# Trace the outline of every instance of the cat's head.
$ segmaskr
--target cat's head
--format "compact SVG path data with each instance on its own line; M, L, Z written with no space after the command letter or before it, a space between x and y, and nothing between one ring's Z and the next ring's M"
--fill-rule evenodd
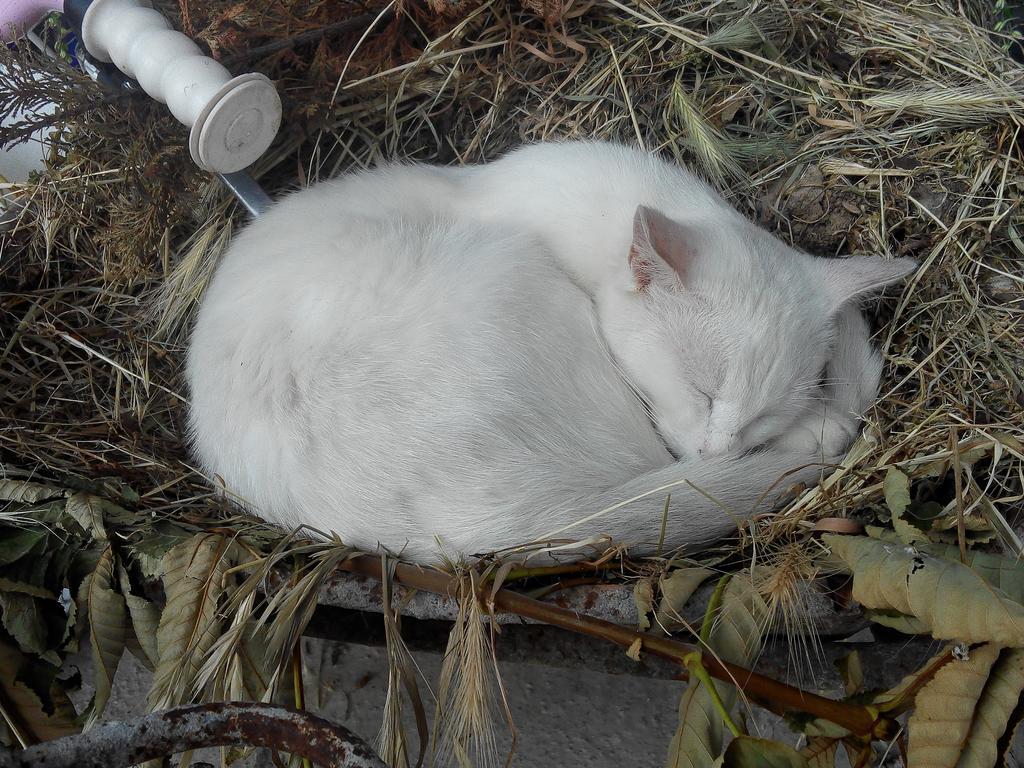
M691 458L737 452L761 445L780 435L813 406L820 394L823 370L833 345L837 313L844 304L906 276L917 265L911 260L862 256L839 259L816 258L788 246L773 235L736 215L718 225L681 223L642 205L634 216L632 246L623 257L629 264L629 283L611 288L598 301L603 331L623 371L645 397L665 442L677 456Z

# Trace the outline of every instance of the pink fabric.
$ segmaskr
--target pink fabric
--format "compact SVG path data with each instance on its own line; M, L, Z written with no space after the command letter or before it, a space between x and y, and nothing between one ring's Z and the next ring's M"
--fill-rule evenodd
M49 12L62 10L63 6L61 0L0 0L0 40L7 42L23 35L25 31L33 26Z

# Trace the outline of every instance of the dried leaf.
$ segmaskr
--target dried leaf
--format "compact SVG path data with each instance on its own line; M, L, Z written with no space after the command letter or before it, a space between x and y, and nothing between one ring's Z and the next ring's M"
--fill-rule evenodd
M661 596L655 614L657 624L668 631L679 625L682 610L699 586L715 573L709 569L697 567L689 567L676 569L661 577L659 586Z
M967 739L976 707L984 689L991 669L999 655L999 648L993 643L971 650L970 658L964 661L953 660L938 670L933 678L918 694L916 707L908 722L908 763L916 768L951 768L956 765Z
M865 615L868 619L876 623L903 633L912 635L921 634L930 634L931 628L929 624L915 617L893 611L886 611L866 610Z
M731 578L723 596L721 607L708 641L711 650L723 660L743 666L749 666L760 650L768 608L747 574L737 574ZM667 764L671 768L681 768L688 766L703 768L722 753L724 738L724 726L721 716L714 708L710 694L699 682L692 678L681 699L679 710L679 725L670 745ZM735 702L735 690L727 684L719 683L716 687L727 710L731 711Z
M635 661L640 661L640 655L642 647L642 639L638 637L629 646L626 651L626 655L631 659Z
M763 632L769 613L768 607L747 574L737 574L732 577L724 594L721 611L711 636L710 645L721 658L731 663L746 667L750 666L759 654L762 646Z
M217 612L218 603L224 591L225 572L229 566L226 555L230 542L222 536L211 534L199 534L168 551L163 560L163 579L166 601L157 632L158 663L149 697L151 709L164 709L190 700L193 694L193 684L205 655L220 634L221 619Z
M638 630L645 631L651 627L649 616L653 609L653 588L651 583L647 578L634 583L633 595L638 617Z
M90 727L102 713L109 699L118 665L124 650L127 631L127 616L123 597L113 589L114 557L112 548L108 547L103 553L95 569L81 589L84 597L94 671L95 696L85 728Z
M67 499L66 513L77 522L89 537L102 541L107 541L107 533L104 525L103 506L99 498L83 492L77 492Z
M938 558L912 547L891 544L865 537L826 535L821 538L854 575L853 598L868 608L896 612L916 617L927 624L934 638L972 642L992 642L1009 647L1024 646L1024 608L987 583L971 569L958 563Z
M724 731L724 725L721 717L714 707L710 694L705 687L692 680L682 695L679 707L679 725L670 744L667 763L667 768L703 768L712 764L720 755Z
M20 670L27 660L17 649L0 643L0 721L6 721L9 728L15 732L17 747L74 734L80 730L75 720L75 713L66 696L60 696L58 691L53 691L51 696L55 701L55 706L50 712L46 711L38 695L17 678Z
M65 492L59 489L52 488L38 483L0 478L0 500L32 504L64 496Z
M1014 557L968 549L965 564L987 582L1004 593L1015 602L1024 604L1024 563ZM929 544L921 547L924 551L947 560L960 562L960 546L941 544Z
M808 768L834 768L838 749L840 741L834 738L826 737L812 737L801 751L801 755L805 758Z
M732 741L725 753L724 768L807 768L808 764L807 759L793 748L779 742L747 736L739 736Z
M994 768L999 757L997 745L1024 690L1024 649L1005 649L992 667L989 677L977 706L964 749L957 764L958 768Z
M844 683L845 690L847 695L851 696L856 693L862 688L864 681L864 677L859 652L855 650L836 661L836 665Z
M155 669L159 659L157 644L157 635L160 618L160 611L154 604L144 598L131 593L131 586L127 571L119 564L118 574L121 591L127 607L134 635L145 658L141 659L152 669Z
M894 687L875 696L872 703L882 711L893 715L897 715L912 707L917 694L934 676L943 666L952 660L953 645L948 645L943 650L936 654L917 670L906 676Z
M887 471L883 484L883 490L885 501L892 515L893 528L903 543L908 544L928 541L927 536L903 518L904 513L911 502L910 491L910 481L907 475L893 467Z

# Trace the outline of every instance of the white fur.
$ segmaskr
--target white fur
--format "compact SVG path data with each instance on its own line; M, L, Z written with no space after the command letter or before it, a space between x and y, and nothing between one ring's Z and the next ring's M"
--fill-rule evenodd
M190 428L198 458L266 520L286 526L310 525L362 548L386 547L416 560L436 560L439 542L449 553L474 554L548 538L583 540L602 535L649 550L660 540L666 485L673 484L665 547L709 543L736 525L785 472L837 454L857 426L856 414L874 398L879 372L859 311L840 308L854 296L902 276L909 265L877 260L828 263L799 253L747 222L691 174L632 149L598 143L569 143L525 148L489 165L460 169L392 166L318 185L284 199L235 238L204 299L189 348ZM656 258L666 242L633 225L640 204L656 209L689 255L681 271ZM632 246L655 264L652 280L641 291L628 257ZM828 418L843 437L816 440L813 425ZM821 390L821 371L831 359L830 375L854 384ZM804 468L794 478L809 480L816 470Z

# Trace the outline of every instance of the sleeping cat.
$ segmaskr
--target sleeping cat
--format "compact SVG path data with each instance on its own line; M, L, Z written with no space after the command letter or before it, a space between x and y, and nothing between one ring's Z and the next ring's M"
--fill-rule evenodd
M857 416L876 395L881 363L854 300L906 275L915 263L871 257L820 260L796 251L743 218L694 175L635 149L593 141L528 146L491 164L457 169L393 165L317 185L284 198L235 238L209 287L195 325L187 360L191 439L203 465L265 520L285 526L309 525L366 550L381 546L421 562L544 541L572 555L584 544L608 538L642 552L708 544L774 499L772 485L815 480L821 462L836 458L857 431ZM663 540L664 508L671 493Z

